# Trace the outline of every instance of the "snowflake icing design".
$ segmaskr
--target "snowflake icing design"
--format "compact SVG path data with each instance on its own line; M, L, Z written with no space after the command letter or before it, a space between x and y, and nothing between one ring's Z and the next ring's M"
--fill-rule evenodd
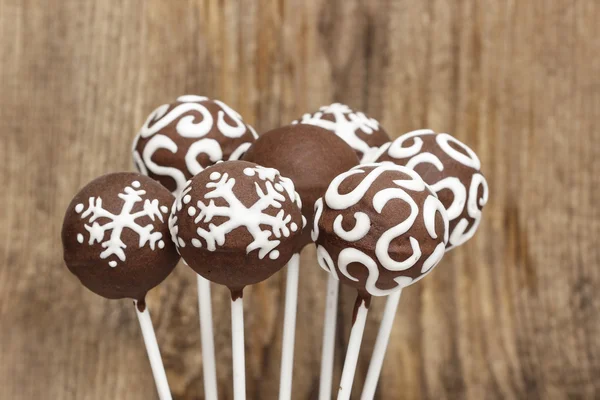
M258 256L261 260L268 255L270 259L276 259L280 256L277 248L282 237L289 237L294 232L306 225L306 220L302 216L302 227L293 222L290 214L286 214L282 207L284 202L291 200L300 210L301 206L300 197L295 191L292 181L279 175L276 169L257 166L245 168L243 172L250 177L255 176L265 183L265 190L255 181L255 187L258 199L251 207L246 207L238 198L233 190L237 181L226 172L222 173L215 171L209 175L211 182L206 184L207 189L213 189L204 195L205 199L210 200L208 204L201 200L194 206L188 193L191 188L187 186L174 204L172 215L186 207L189 216L195 216L194 222L198 224L202 222L209 224L207 229L201 227L197 228L197 233L206 243L207 250L215 251L218 246L223 246L227 235L236 228L245 227L254 240L246 247L247 254L254 250L258 250ZM182 248L186 243L178 236L177 217L172 218L170 224L175 243ZM219 225L210 222L216 217L225 217L229 219ZM263 212L270 207L281 209L275 216ZM197 238L193 238L191 242L192 246L200 248L204 244ZM213 200L219 198L225 200L228 206L217 206Z
M306 114L298 121L293 121L292 124L308 124L317 126L334 132L340 137L344 139L352 148L363 153L369 152L371 148L366 142L357 136L357 131L359 130L366 134L371 134L379 129L379 124L377 120L367 117L363 112L355 112L346 105L338 103L334 103L330 105L321 107L319 111L313 114ZM334 121L322 119L325 114L329 114L333 115Z
M158 199L144 200L143 210L133 213L132 211L135 205L144 199L140 197L146 194L146 190L140 189L140 181L133 181L131 186L126 186L123 192L117 195L125 202L119 214L114 214L103 208L101 197L90 197L88 207L85 211L82 203L76 205L75 212L81 215L81 219L88 219L89 224L83 226L89 234L88 246L98 242L105 250L100 253L100 259L106 259L114 255L123 263L126 259L125 249L127 247L121 238L124 229L128 228L134 231L139 237L139 248L144 247L147 243L153 251L157 245L160 250L165 247L161 232L155 232L153 224L142 226L135 221L140 218L149 217L153 222L157 218L163 223L163 214L167 214L169 210L167 206L160 206ZM83 233L79 233L76 238L79 243L83 244L85 240ZM111 221L101 225L97 222L97 218L105 218ZM117 261L112 260L108 263L111 268L117 266ZM110 231L110 237L105 241L105 234Z

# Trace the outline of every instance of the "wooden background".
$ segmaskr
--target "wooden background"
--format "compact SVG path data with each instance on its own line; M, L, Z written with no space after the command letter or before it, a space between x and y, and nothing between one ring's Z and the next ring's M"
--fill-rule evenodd
M344 101L378 119L393 136L422 127L454 133L479 153L492 193L477 237L449 254L433 275L403 293L377 399L600 399L600 207L600 130L600 3L594 0L462 1L362 0L174 0L0 0L0 374L0 399L153 399L156 395L139 328L130 301L107 301L84 289L63 265L59 235L63 213L72 195L86 182L109 171L131 170L130 142L150 110L189 92L223 99L261 131L276 127L333 100ZM199 334L193 273L182 266L150 295L149 301L172 388L177 399L203 399ZM251 399L275 399L278 387L284 280L283 272L246 293L248 394ZM312 399L317 393L325 275L315 264L312 248L303 254L293 399ZM226 290L216 289L214 300L221 398L231 398L229 307ZM374 300L354 392L360 393L384 300ZM337 381L349 330L353 291L341 292L336 371Z

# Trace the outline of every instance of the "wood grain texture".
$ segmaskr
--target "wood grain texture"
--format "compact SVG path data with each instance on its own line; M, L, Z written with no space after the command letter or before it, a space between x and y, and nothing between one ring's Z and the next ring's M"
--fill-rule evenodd
M107 172L131 169L130 142L152 108L187 92L220 98L237 110L260 131L276 127L333 100L344 101L378 119L393 136L422 127L453 133L479 153L492 193L477 237L449 254L434 274L404 292L377 395L377 399L594 399L600 397L600 253L600 129L600 3L594 0L477 1L343 0L126 0L0 0L0 233L0 399L151 399L157 396L131 302L102 300L79 285L63 266L59 234L63 213L72 195L87 181ZM182 265L150 296L149 303L172 388L177 399L203 399L200 349L194 275ZM285 272L246 292L248 394L251 399L277 398ZM313 399L317 391L326 273L316 266L312 248L303 253L293 399ZM229 304L227 291L215 287L213 299L220 395L231 399ZM360 394L384 301L374 300L353 392ZM354 298L351 290L341 290L335 382L339 380Z

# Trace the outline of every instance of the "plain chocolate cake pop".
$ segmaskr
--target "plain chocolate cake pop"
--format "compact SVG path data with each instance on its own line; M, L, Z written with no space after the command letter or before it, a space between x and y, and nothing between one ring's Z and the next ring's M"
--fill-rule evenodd
M371 153L381 146L390 141L389 136L381 126L377 120L367 117L363 112L355 111L350 108L346 105L338 103L334 103L330 105L321 107L318 111L313 114L305 114L298 120L292 122L292 124L308 124L321 127L334 133L348 143L355 151L362 163L366 161Z
M253 162L262 166L277 169L282 175L291 179L302 201L302 211L309 224L313 224L314 204L318 198L323 196L333 178L359 164L356 154L343 140L325 129L315 126L299 124L281 127L262 134L244 155L243 160ZM310 235L311 225L304 232L299 246L303 247L312 242Z
M238 160L258 136L251 126L246 124L238 113L219 100L212 100L202 96L186 95L178 98L176 102L158 107L147 119L133 143L133 154L135 166L141 173L157 180L175 194L179 193L187 181L205 168L223 160Z
M174 199L173 195L157 182L150 178L136 173L113 173L98 178L80 190L68 206L62 228L62 238L65 262L70 271L88 288L97 294L110 299L129 298L143 302L146 293L164 280L174 268L180 258L170 238L168 223L169 212Z
M377 158L377 162L385 162L389 161L415 170L438 196L447 211L449 222L449 240L447 246L449 250L464 243L474 235L481 221L482 211L488 200L489 193L487 182L480 170L481 164L477 155L466 145L449 134L444 133L438 134L430 130L417 130L406 134L381 148L380 154Z
M306 221L301 212L301 201L291 180L281 176L277 170L242 161L225 161L206 169L189 181L174 203L169 223L173 240L186 263L199 274L209 280L229 287L233 293L240 292L246 286L265 280L284 266L294 253Z
M324 197L317 201L313 237L317 245L317 255L320 265L343 283L355 287L363 298L387 295L417 281L433 269L444 255L448 231L448 221L445 209L436 196L415 172L407 168L388 163L360 165L340 175L333 180Z

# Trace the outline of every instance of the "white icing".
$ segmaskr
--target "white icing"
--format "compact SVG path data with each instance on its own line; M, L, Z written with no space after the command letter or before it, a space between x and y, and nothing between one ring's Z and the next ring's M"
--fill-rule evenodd
M433 191L437 193L445 189L451 190L453 194L453 200L450 206L446 210L450 221L457 219L463 211L466 203L467 197L466 189L459 179L455 177L448 177L430 186Z
M84 227L89 234L88 246L98 242L105 250L100 253L100 259L106 259L112 256L116 256L122 262L126 261L126 255L125 251L127 247L121 238L124 229L128 228L139 236L139 248L144 247L147 243L151 249L155 251L155 245L161 241L163 233L154 231L155 227L152 223L144 226L139 225L136 220L143 217L149 217L153 222L157 217L162 223L163 219L158 200L143 199L142 195L147 194L145 190L133 188L141 186L138 181L134 181L131 185L124 188L123 192L118 194L119 198L123 200L123 205L119 214L114 214L103 208L101 197L90 197L88 207L84 212L78 212L79 207L76 206L76 212L81 214L82 219L88 219L89 225L84 223ZM144 200L142 211L132 212L135 205ZM101 226L96 220L100 218L110 220ZM83 243L84 237L81 233L77 235L78 242ZM109 265L114 268L117 264L117 260L110 260ZM105 240L106 232L110 232L109 238Z
M168 137L159 134L152 137L145 145L142 156L143 163L147 169L149 171L157 175L165 176L169 176L175 181L177 188L183 187L186 181L186 178L183 172L178 169L173 167L161 166L155 163L152 157L157 150L161 149L165 149L175 154L178 150L177 144Z
M417 205L410 195L402 189L398 188L389 188L381 191L376 194L373 199L373 205L376 211L380 214L387 202L391 200L401 200L407 203L411 209L410 215L402 222L384 232L381 236L376 245L376 255L380 263L387 269L391 271L403 271L409 269L419 261L421 254L419 243L414 237L409 237L410 244L412 249L412 255L408 257L403 261L395 261L390 257L388 252L390 244L393 240L402 236L412 227L419 213L419 209Z
M389 156L398 159L411 157L418 154L421 150L424 141L417 136L435 134L432 130L423 129L413 131L401 136L397 139L393 141L389 147L388 152ZM408 147L403 146L405 142L410 139L414 139L414 143Z
M370 219L366 213L360 212L356 212L354 215L356 222L355 226L349 231L344 230L342 223L343 217L341 214L337 216L334 222L333 228L335 233L340 237L345 240L350 242L357 241L361 239L366 236L369 231L371 227Z
M314 221L313 226L311 232L311 238L313 242L317 242L316 241L319 235L319 221L322 215L323 209L323 198L319 198L315 203L314 208L315 212L314 213Z
M191 144L185 156L186 167L190 173L194 176L204 170L204 167L198 162L197 157L201 154L206 154L213 164L223 159L223 155L221 147L217 140L209 138L205 138Z
M421 271L422 275L423 274L427 273L439 263L443 257L445 253L446 249L445 243L439 243L436 247L431 255L427 259L423 264Z
M252 242L245 247L247 254L258 249L258 257L262 259L268 255L270 259L277 259L279 255L278 247L281 238L290 236L299 227L292 220L292 216L285 213L282 207L284 202L290 201L294 202L299 211L301 207L300 200L291 180L281 177L277 170L258 166L254 168L244 168L244 174L251 177L256 176L264 182L265 190L256 181L255 190L259 198L252 206L246 207L234 193L236 180L227 173L213 173L209 176L211 181L205 185L210 191L205 194L203 199L199 199L196 204L198 212L194 220L195 224L208 224L208 229L199 226L196 231L199 237L205 241L207 250L214 251L220 246L224 246L227 235L237 228L244 227L253 238ZM174 208L175 212L187 207L189 216L197 213L189 210L194 206L185 206L191 201L187 189L179 197L182 201L176 200ZM227 217L226 221L218 225L211 223L214 217ZM263 212L271 207L281 209L275 216ZM179 232L176 218L172 224L171 234ZM217 206L213 199L223 199L228 206ZM284 193L278 192L273 186L278 183L285 189ZM192 240L192 245L199 247L203 244L196 238Z
M141 173L146 175L150 173L173 178L178 186L173 194L179 193L186 181L186 176L193 176L205 169L197 160L198 154L207 154L212 164L223 160L223 151L220 141L213 138L204 138L217 127L218 133L229 139L239 138L249 130L255 140L258 136L254 129L244 124L239 114L221 101L214 101L220 108L215 122L209 110L203 103L210 100L204 96L187 95L177 98L180 103L170 110L171 105L163 105L157 108L147 119L134 141L133 152L133 158L137 168ZM161 131L176 121L175 131L183 138L199 139L186 150L185 159L186 171L171 167L157 165L152 159L155 152L161 149L165 149L173 153L177 152L178 148L175 142L165 135L161 135ZM237 160L245 153L250 145L249 141L239 145L228 158L232 160ZM146 144L140 156L137 147L140 138L151 138ZM225 115L233 121L233 125L228 124L225 120Z
M79 214L80 213L83 211L84 207L84 205L80 203L75 206L75 212Z
M439 193L443 190L450 190L452 194L452 202L447 208L447 214L449 221L454 221L462 215L466 207L469 216L474 219L471 228L467 231L470 221L464 218L460 220L449 234L448 250L465 242L473 236L480 222L481 216L481 209L487 201L488 191L487 184L482 175L478 173L481 166L479 158L470 148L447 133L437 134L430 130L418 130L406 134L393 141L386 153L391 158L399 160L409 158L408 161L403 161L408 168L413 168L422 163L428 163L441 172L445 170L444 166L439 157L429 152L422 152L423 141L419 136L435 134L435 142L444 153L453 160L466 167L474 169L474 173L469 190L457 177L449 176L429 185L434 192ZM484 185L484 194L482 199L476 199L479 185ZM403 147L404 143L410 139L414 139L414 143L408 147ZM460 148L463 152L455 150L451 145L452 144Z
M178 220L176 213L182 210L184 206L184 198L188 199L187 205L191 199L188 193L191 191L191 181L187 181L182 191L176 198L171 208L171 212L169 217L168 224L172 240L178 247L185 247L185 243L182 238L178 237L179 229L177 224ZM214 171L211 175L211 180L215 173Z
M218 112L218 119L217 126L221 133L226 136L232 138L237 138L243 136L246 132L246 127L242 120L241 116L239 114L224 103L218 100L214 100L223 110ZM224 118L225 114L231 119L233 120L235 125L230 125L226 123Z
M231 154L229 158L229 160L239 160L245 154L248 149L248 148L253 144L249 142L245 142L238 146Z
M487 203L489 195L489 191L487 182L483 176L479 173L472 176L467 203L467 211L469 216L474 219L470 229L466 231L469 221L465 218L461 219L450 234L449 243L449 249L460 245L471 239L477 230L481 221L482 212L480 208L484 207ZM480 186L484 189L481 198L476 197Z
M472 150L467 146L450 135L445 133L441 133L436 136L436 140L439 146L451 157L457 161L468 167L478 170L482 167L479 159L473 150ZM461 148L469 155L466 155L456 150L449 145L450 141Z
M338 267L341 273L349 279L354 281L358 281L358 279L352 276L347 269L351 263L358 263L367 268L369 273L365 284L365 288L370 295L377 296L386 296L403 288L412 282L412 278L404 276L399 276L394 279L398 286L392 289L384 290L377 288L376 284L379 278L379 270L375 261L370 257L359 250L352 248L346 248L341 251L338 257Z
M328 188L325 195L325 201L327 206L335 210L340 210L348 208L358 203L364 196L375 180L382 174L387 171L402 171L402 167L391 164L386 164L372 170L359 184L359 185L350 192L346 194L339 194L339 187L343 181L352 175L359 174L364 174L365 170L361 169L360 167L356 167L340 175L333 179ZM370 164L366 164L363 166L374 166Z
M334 266L334 262L332 258L327 251L323 246L317 245L317 249L316 251L318 264L326 271L332 274L335 279L339 280L337 272Z
M422 163L427 163L431 164L440 171L444 171L444 166L438 157L430 153L420 153L413 157L406 163L406 167L413 169L418 165Z
M448 229L449 231L447 212L440 201L433 195L429 195L426 199L423 206L423 212L424 224L428 233L432 239L437 239L438 236L436 232L435 219L437 212L442 214L444 225L444 243L448 242Z
M359 130L368 135L379 130L379 122L372 118L368 118L363 112L354 112L346 105L338 103L334 103L330 105L321 107L319 111L314 114L304 114L299 121L293 121L292 125L297 123L314 125L331 131L344 140L355 150L363 154L363 157L370 152L377 147L372 148L362 139L356 134ZM322 118L327 114L333 115L334 121L326 120Z
M339 214L334 218L333 233L349 244L338 256L337 269L350 280L358 280L348 272L347 267L352 263L362 264L369 272L365 285L366 289L371 295L380 296L387 295L417 281L407 276L400 276L394 279L397 284L395 288L383 290L376 287L380 272L377 261L387 271L405 271L416 265L419 261L423 261L422 274L426 273L437 264L443 255L448 237L448 221L446 210L433 192L413 170L390 163L383 164L369 164L358 166L335 178L330 185L324 197L315 202L315 220L311 236L314 242L319 238L319 224L325 204L332 210L345 210L360 203L377 179L384 173L388 171L402 172L407 178L393 180L393 186L381 189L373 196L372 205L375 212L381 214L389 201L404 201L410 209L410 214L402 221L380 234L375 245L375 260L363 252L350 246L350 244L366 236L371 230L371 222L367 213L355 212L356 225L348 232L342 228L343 214ZM415 237L407 236L421 213L427 233L431 238L440 241L433 253L423 260L423 255L418 241ZM400 238L407 238L413 252L405 259L398 261L390 257L389 250L391 243ZM350 192L341 194L339 190L344 181L358 174L363 175L361 180ZM426 192L428 195L421 209L407 191ZM438 213L442 215L444 238L437 238L435 217ZM322 267L331 270L334 265L333 261L327 262L324 248L318 256Z

